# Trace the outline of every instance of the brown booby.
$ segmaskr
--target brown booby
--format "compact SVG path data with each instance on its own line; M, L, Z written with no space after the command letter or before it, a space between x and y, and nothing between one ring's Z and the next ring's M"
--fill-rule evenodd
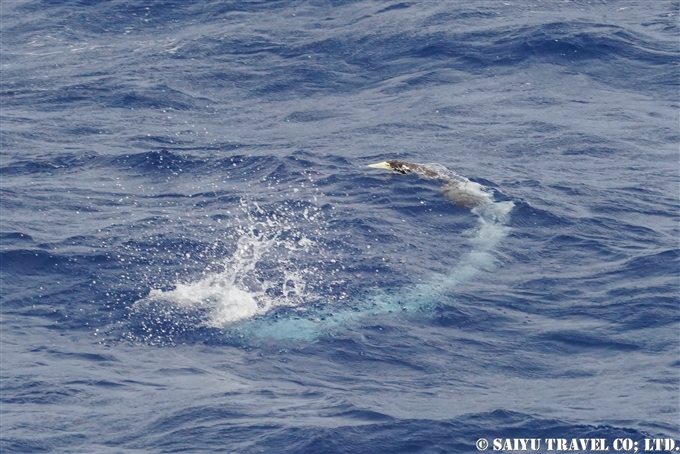
M464 177L453 174L443 170L438 170L436 166L431 166L406 162L397 160L390 160L368 165L368 167L387 170L397 172L403 174L414 173L424 178L441 180L443 183L441 190L442 195L448 198L457 206L467 208L472 208L486 204L491 203L491 197L486 188L478 183L473 182Z

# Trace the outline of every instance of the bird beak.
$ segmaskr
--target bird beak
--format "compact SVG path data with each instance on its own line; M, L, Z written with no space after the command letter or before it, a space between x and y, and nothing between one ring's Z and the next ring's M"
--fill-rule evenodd
M393 170L391 166L388 162L385 161L377 163L368 165L368 167L386 170Z

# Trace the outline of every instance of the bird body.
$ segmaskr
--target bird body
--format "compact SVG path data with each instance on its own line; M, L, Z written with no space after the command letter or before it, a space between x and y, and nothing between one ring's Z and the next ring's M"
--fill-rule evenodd
M441 191L442 195L448 198L457 206L465 208L472 208L486 204L491 203L491 197L484 186L478 183L473 182L466 178L449 172L444 169L440 170L433 166L418 164L395 160L390 160L369 165L368 167L387 170L397 172L403 174L414 173L424 178L442 180L443 184Z

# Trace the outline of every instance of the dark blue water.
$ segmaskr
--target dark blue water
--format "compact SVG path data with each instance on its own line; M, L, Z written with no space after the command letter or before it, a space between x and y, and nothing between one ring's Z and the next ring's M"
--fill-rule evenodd
M679 82L678 1L492 1L290 1L154 2L29 0L2 3L1 230L1 452L473 453L478 438L604 438L612 451L614 439L680 438ZM436 164L487 188L492 201L474 210L457 207L439 193L441 182L366 168L386 158Z

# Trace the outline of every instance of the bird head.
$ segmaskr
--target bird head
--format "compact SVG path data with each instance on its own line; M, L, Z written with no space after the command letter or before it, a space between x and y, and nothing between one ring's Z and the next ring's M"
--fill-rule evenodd
M403 174L409 173L413 171L410 164L402 161L390 160L368 165L368 167L381 169L393 171Z

